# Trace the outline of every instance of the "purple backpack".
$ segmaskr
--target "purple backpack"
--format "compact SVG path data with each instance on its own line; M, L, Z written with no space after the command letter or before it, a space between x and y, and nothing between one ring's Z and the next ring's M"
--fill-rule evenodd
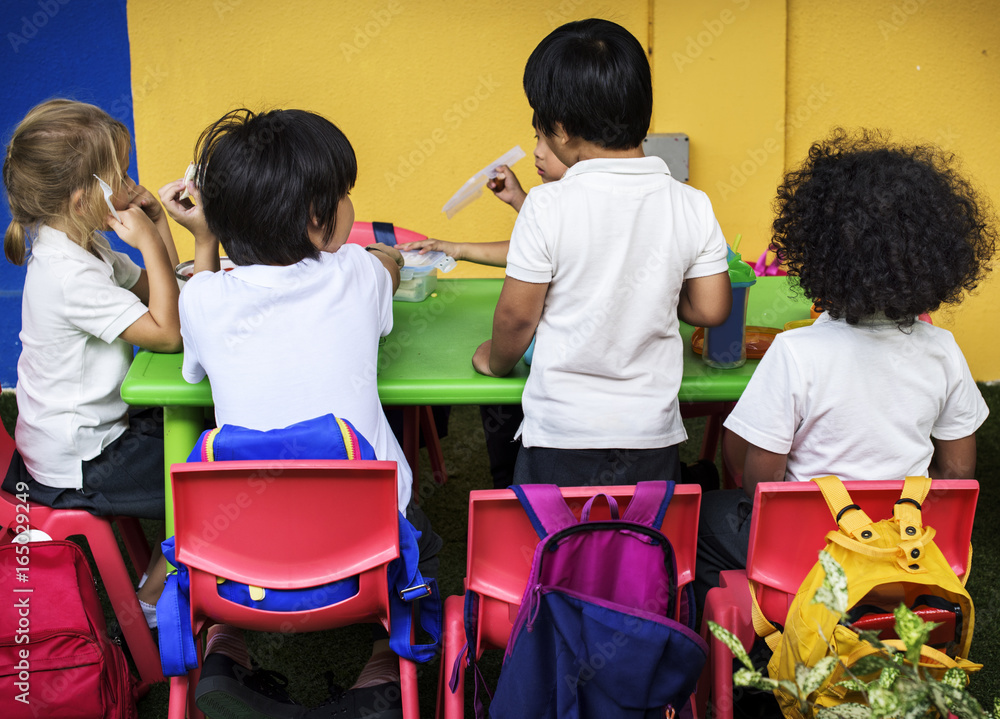
M707 645L693 629L695 618L691 592L678 592L676 563L672 546L660 529L675 486L668 482L639 482L623 517L619 518L616 500L602 494L588 500L578 521L555 485L512 486L541 539L535 550L531 572L509 640L496 692L488 712L494 719L567 718L661 718L671 708L680 713L688 701L707 658ZM589 520L590 510L597 497L605 497L610 506L612 520Z

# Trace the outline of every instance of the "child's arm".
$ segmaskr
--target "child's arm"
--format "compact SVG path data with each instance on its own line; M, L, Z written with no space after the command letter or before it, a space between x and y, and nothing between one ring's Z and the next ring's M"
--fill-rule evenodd
M975 434L956 440L942 440L931 437L935 449L928 472L931 478L940 479L968 479L974 477L976 466L976 444Z
M208 227L205 219L199 191L193 182L180 179L161 187L158 193L166 211L173 219L191 232L194 237L195 251L193 273L204 271L218 272L221 268L218 251L219 244L217 239ZM186 188L194 201L178 198Z
M477 349L473 357L473 366L480 374L499 377L509 374L528 348L541 316L549 283L528 283L507 276L504 282L494 315L492 339L485 342Z
M161 205L148 189L140 185L134 187L135 196L131 203L140 207L153 222L167 250L172 266L176 267L179 261L175 245L166 215Z
M481 243L456 243L434 239L420 241L397 245L398 249L423 252L432 251L442 251L456 260L464 260L482 264L500 267L506 266L506 258L509 245L509 241L505 241Z
M377 257L390 274L392 281L392 289L393 295L398 288L400 280L400 268L404 265L404 260L398 249L382 243L375 243L364 248Z
M732 295L728 272L723 272L718 274L684 280L680 293L677 312L679 319L693 326L714 327L725 321L729 314L732 302Z
M748 443L746 447L746 454L743 472L743 479L742 486L745 493L753 499L756 486L759 482L775 482L784 481L787 462L787 454L774 453Z
M125 341L143 348L159 352L179 352L182 347L178 307L178 286L169 255L156 227L142 209L134 205L120 212L121 222L109 215L107 224L123 241L141 252L146 267L145 274L148 290L147 312L121 333L120 337Z
M494 194L497 198L510 205L517 212L519 213L527 194L521 186L516 176L510 168L504 165L497 166L497 178L488 180L487 186ZM497 190L499 184L498 180L503 181L503 189Z

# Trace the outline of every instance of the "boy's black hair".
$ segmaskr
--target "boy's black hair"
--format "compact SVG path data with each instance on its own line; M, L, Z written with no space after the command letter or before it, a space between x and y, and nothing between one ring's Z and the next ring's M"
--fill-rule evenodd
M773 245L808 297L820 308L855 325L862 318L882 313L903 328L911 326L916 316L937 309L940 305L959 302L964 292L974 289L989 270L997 243L997 232L990 202L957 173L954 156L934 146L903 146L892 144L881 132L865 130L852 134L837 128L829 139L811 145L806 163L785 176L775 202L777 217L773 223Z
M324 240L329 241L334 229L338 204L348 193L356 181L357 165L354 151L344 134L331 122L316 114L300 110L276 110L257 114L247 109L237 109L228 113L206 129L199 139L195 153L199 170L196 182L200 188L207 225L222 245L228 257L237 265L262 264L287 266L308 258L318 258L319 252L309 239L307 228L312 216L324 230Z
M523 81L526 96L534 112L533 124L545 135L554 135L556 123L560 123L567 134L609 149L631 149L640 146L648 131L652 109L652 90L650 66L644 49L637 39L623 27L606 20L589 19L567 23L550 33L533 51L526 64Z

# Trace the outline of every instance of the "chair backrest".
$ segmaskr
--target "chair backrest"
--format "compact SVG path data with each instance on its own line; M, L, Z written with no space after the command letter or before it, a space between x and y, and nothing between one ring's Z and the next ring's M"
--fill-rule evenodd
M529 576L533 555L539 538L513 491L507 490L475 490L470 492L466 587L480 594L480 616L477 654L488 647L499 648L505 646ZM693 581L694 575L701 491L698 485L677 485L661 529L671 542L676 556L679 585ZM604 492L614 498L623 512L634 491L635 486L563 487L561 492L578 518L588 498ZM606 519L611 517L605 502L597 501L591 513L591 519Z
M176 464L171 466L177 560L191 568L248 585L280 589L312 587L352 577L399 556L396 462L347 460L257 460Z
M790 604L801 583L818 560L818 552L825 547L825 535L838 527L818 487L814 482L774 482L757 484L751 525L746 574L756 584L758 601L765 616L772 621L784 622ZM933 480L930 492L922 505L922 522L936 530L934 541L958 576L963 577L968 570L970 541L979 489L977 480ZM873 521L892 517L893 507L903 487L903 480L853 481L844 483L851 497Z

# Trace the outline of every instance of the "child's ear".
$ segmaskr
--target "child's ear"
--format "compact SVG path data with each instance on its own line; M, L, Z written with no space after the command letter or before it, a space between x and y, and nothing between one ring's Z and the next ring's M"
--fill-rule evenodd
M565 130L563 124L559 122L555 122L553 128L553 134L545 139L551 143L555 143L559 147L565 146L570 140L568 133Z
M71 194L70 203L70 207L73 212L81 216L86 214L86 208L84 202L84 190L81 188L76 190Z

